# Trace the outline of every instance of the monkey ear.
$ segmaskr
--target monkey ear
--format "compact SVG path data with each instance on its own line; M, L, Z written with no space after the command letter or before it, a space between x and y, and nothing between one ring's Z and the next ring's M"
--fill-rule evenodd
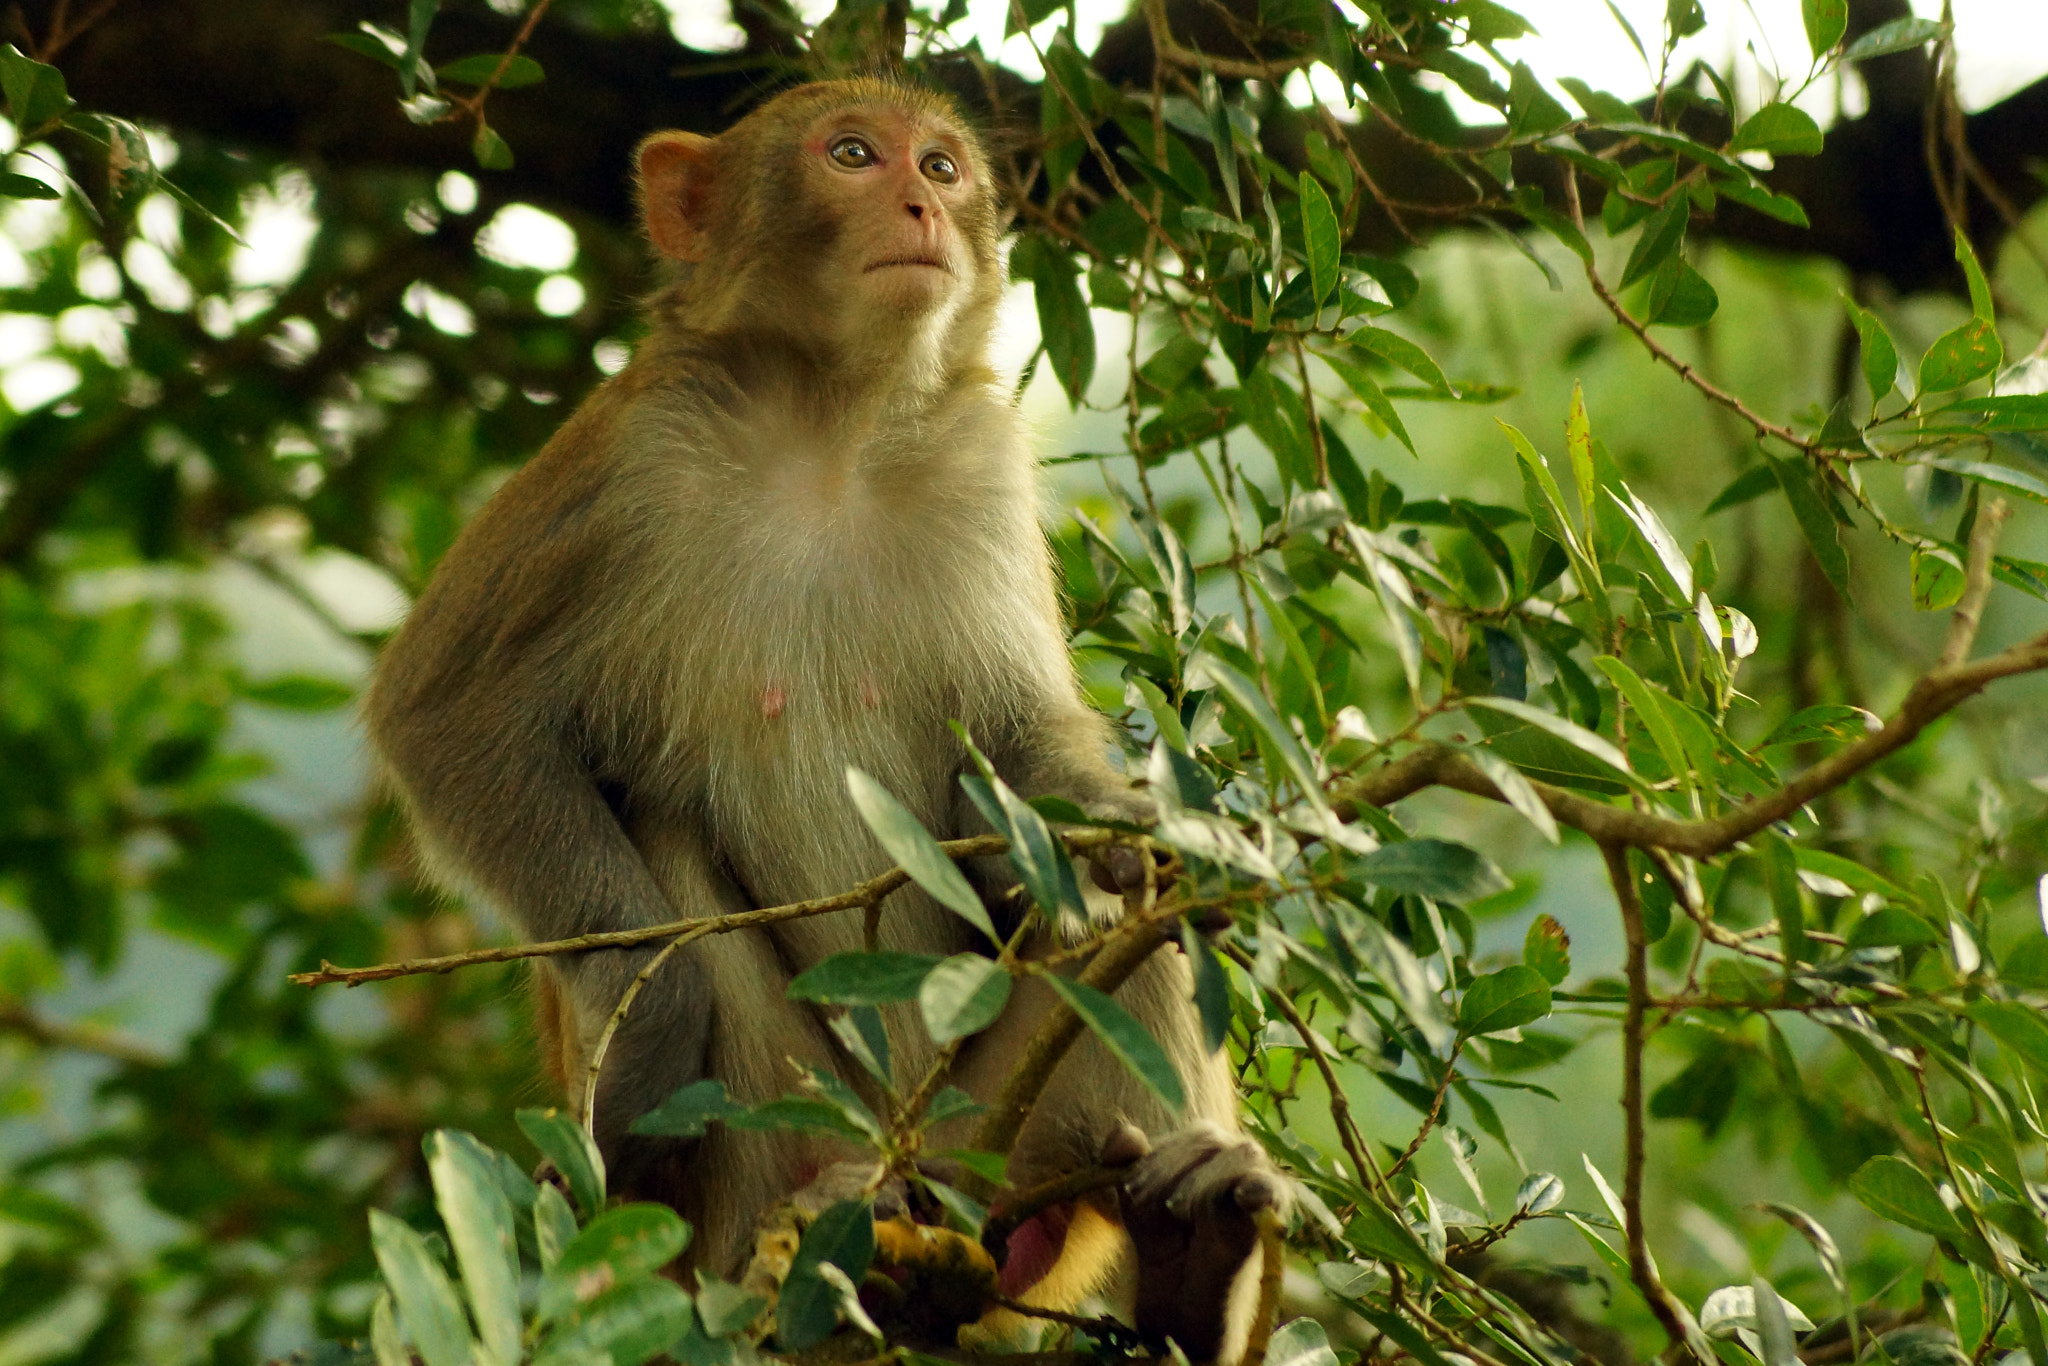
M715 144L712 139L680 131L657 132L644 140L637 150L638 187L646 228L658 252L672 259L694 262L705 259L710 249L706 218L714 178Z

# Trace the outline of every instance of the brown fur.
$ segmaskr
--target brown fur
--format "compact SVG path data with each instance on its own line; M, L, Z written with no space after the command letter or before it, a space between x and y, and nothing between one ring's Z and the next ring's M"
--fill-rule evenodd
M493 903L534 939L660 923L836 893L889 865L845 794L847 766L865 769L940 838L979 828L956 783L966 756L947 721L962 720L1008 782L1027 795L1056 792L1106 811L1142 818L1147 806L1108 763L1105 724L1082 701L1066 651L1029 451L1006 389L987 366L987 338L1002 285L993 182L978 143L937 97L867 80L806 86L776 98L715 141L658 133L640 151L649 236L678 263L649 306L651 331L629 366L595 393L466 528L382 660L367 704L370 731L440 875ZM626 1125L680 1085L710 1075L748 1103L788 1090L791 1058L862 1082L812 1010L785 999L791 974L860 943L860 923L842 915L706 938L676 956L641 996L607 1056L594 1126L619 1189L672 1203L697 1225L691 1257L729 1276L739 1269L754 1217L837 1154L818 1140L716 1131L694 1144L631 1138ZM1161 1134L1175 1121L1092 1043L1074 1051L1027 1129L1014 1166L1021 1182L1090 1163L1120 1118ZM622 989L650 957L646 950L546 960L540 1026L551 1068L574 1086ZM1167 1043L1189 1084L1192 1114L1233 1124L1229 1074L1201 1049L1183 963L1160 955L1121 996ZM990 947L914 886L892 896L880 923L883 948L943 954ZM962 1084L991 1095L1050 994L1026 989L1008 1016L962 1055ZM913 1016L896 1012L889 1026L899 1075L921 1075L934 1050ZM1123 1244L1089 1233L1055 1289L1096 1284ZM819 153L848 127L871 139L885 166L851 175ZM932 147L961 166L956 184L926 174Z

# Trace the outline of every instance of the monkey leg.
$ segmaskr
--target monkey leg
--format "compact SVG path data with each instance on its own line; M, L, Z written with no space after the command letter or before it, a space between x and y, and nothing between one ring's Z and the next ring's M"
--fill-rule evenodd
M1260 1209L1286 1207L1286 1182L1264 1153L1237 1125L1235 1088L1223 1054L1207 1052L1191 1000L1191 976L1183 954L1169 945L1155 952L1116 993L1118 1001L1152 1032L1175 1066L1188 1100L1183 1113L1175 1116L1090 1035L1084 1035L1062 1060L1024 1125L1008 1168L1014 1188L1021 1190L1098 1163L1131 1166L1131 1175L1114 1198L1099 1195L1048 1209L1023 1222L1009 1238L1001 1283L1004 1293L1030 1304L1066 1309L1091 1294L1103 1293L1131 1313L1139 1332L1157 1341L1172 1337L1193 1360L1229 1362L1241 1353L1255 1305L1259 1267L1256 1216ZM993 1095L1056 998L1042 982L1021 982L1003 1019L979 1038L955 1074L974 1095Z

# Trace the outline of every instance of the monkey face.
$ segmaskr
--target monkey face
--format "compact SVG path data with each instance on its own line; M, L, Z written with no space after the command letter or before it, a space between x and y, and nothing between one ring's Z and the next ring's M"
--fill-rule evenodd
M945 121L898 104L876 102L835 109L813 121L799 145L807 187L834 228L825 266L832 276L821 287L841 295L856 312L876 311L918 320L949 312L973 290L980 265L962 227L963 216L975 213L985 194L979 171L962 136Z

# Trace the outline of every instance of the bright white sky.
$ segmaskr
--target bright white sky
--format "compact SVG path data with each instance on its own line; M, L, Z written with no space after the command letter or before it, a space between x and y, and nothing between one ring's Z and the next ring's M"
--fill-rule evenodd
M1503 0L1533 23L1542 36L1500 46L1505 54L1525 60L1543 77L1577 76L1625 99L1649 92L1654 81L1601 0ZM2048 0L1954 0L1960 56L1958 78L1966 108L1980 108L2048 72ZM1680 47L1679 67L1701 56L1723 71L1752 44L1762 59L1796 81L1805 72L1807 51L1798 0L1704 0L1710 26ZM673 16L677 38L692 46L716 48L736 45L741 35L729 22L727 0L661 0ZM985 52L1001 47L1002 60L1019 71L1037 73L1029 45L1020 37L1001 45L1010 0L971 0L966 30L980 37ZM1080 0L1081 46L1088 50L1101 29L1127 10L1126 0ZM1664 9L1663 0L1616 0L1653 54ZM833 0L797 0L798 10L813 21L833 9ZM1912 0L1915 13L1939 19L1942 0Z
M1548 82L1572 75L1628 100L1649 92L1654 80L1602 0L1505 0L1534 24L1541 35L1500 45L1505 57L1526 60ZM1799 0L1703 0L1710 25L1681 46L1673 65L1680 70L1697 58L1734 73L1737 97L1749 108L1769 97L1772 71L1796 84L1808 68ZM1980 109L2048 73L2048 0L1953 0L1958 36L1958 80L1965 107ZM71 310L55 323L28 315L0 316L0 398L19 413L58 399L79 382L77 369L49 351L53 343L97 346L118 364L121 331L106 308L93 305ZM269 191L254 197L232 274L246 297L239 305L259 312L271 290L297 276L313 233L310 184L289 174ZM479 243L494 260L537 271L536 305L547 314L566 315L583 305L584 289L572 273L577 242L561 219L525 205L504 208ZM143 206L141 232L123 258L129 272L163 308L193 307L192 289L170 266L159 245L175 237L179 210L160 194ZM22 252L56 232L61 211L53 202L11 201L0 207L0 286L27 282ZM729 20L729 0L665 0L678 39L703 49L731 46L740 36ZM1030 44L1022 37L1002 41L1010 0L971 0L963 30L1022 73L1038 75ZM462 304L422 285L407 294L406 307L445 331L467 336L476 324ZM1614 0L1654 54L1666 0ZM1801 101L1825 126L1843 103L1854 113L1860 92L1823 81ZM1131 0L1078 0L1084 50ZM440 183L440 207L457 215L474 209L477 188L468 176L452 172ZM117 285L111 262L101 259L80 268L80 286L93 298L109 298ZM202 320L231 326L235 303L201 300ZM794 0L808 19L821 18L835 0ZM50 177L39 162L11 157L7 169ZM1917 14L1938 19L1943 0L1911 0ZM12 148L12 130L0 120L0 154ZM1492 121L1494 113L1470 105L1474 121ZM606 368L616 368L620 349L611 343ZM1310 83L1335 85L1325 70Z

